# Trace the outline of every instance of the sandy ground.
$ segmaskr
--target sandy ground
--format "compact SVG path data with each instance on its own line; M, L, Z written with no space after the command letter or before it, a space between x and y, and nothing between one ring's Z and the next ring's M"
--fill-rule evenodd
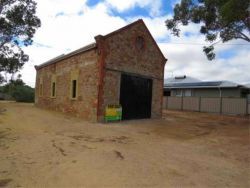
M221 116L211 114L174 112L168 111L164 112L164 117L160 120L145 120L125 121L120 123L102 124L93 124L60 113L39 109L30 104L12 103L6 103L0 102L0 125L0 186L15 187L144 187L249 187L250 168L249 151L249 128L250 122L249 118Z

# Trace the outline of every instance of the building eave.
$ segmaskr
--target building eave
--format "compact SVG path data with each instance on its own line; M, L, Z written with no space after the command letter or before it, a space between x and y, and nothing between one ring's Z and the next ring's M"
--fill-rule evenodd
M36 70L38 70L49 65L56 63L60 61L76 55L87 52L91 50L95 50L93 49L97 48L96 43L92 43L88 45L76 50L71 52L72 53L67 54L63 54L52 59L40 65L36 66L35 67Z
M164 86L164 89L198 89L207 88L211 89L215 88L213 89L224 88L244 88L246 87L238 86L215 86L217 87L213 86L201 86L203 87L198 86L186 87L172 87Z

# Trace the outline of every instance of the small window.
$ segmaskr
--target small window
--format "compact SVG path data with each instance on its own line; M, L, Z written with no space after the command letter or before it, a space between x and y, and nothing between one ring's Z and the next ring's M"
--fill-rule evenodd
M56 75L52 75L51 78L51 98L55 98L56 96Z
M185 90L184 95L186 97L191 97L192 95L192 91L190 90Z
M78 81L79 69L74 69L76 70L71 70L70 77L71 77L70 81L71 79L70 84L70 99L76 100L78 97Z
M55 97L56 83L54 81L52 84L52 97Z
M182 95L182 90L176 90L176 95L177 97L181 97Z
M71 96L74 100L76 98L77 90L77 80L72 80L72 91Z

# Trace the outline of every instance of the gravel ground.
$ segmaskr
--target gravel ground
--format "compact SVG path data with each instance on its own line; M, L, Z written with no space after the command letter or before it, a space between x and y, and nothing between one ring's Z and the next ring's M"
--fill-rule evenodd
M211 114L184 112L164 111L163 119L153 120L137 120L106 124L94 124L60 113L36 108L32 104L12 103L0 102L0 186L15 187L144 187L249 187L250 167L249 151L250 147L249 133L250 119L245 117L233 117Z

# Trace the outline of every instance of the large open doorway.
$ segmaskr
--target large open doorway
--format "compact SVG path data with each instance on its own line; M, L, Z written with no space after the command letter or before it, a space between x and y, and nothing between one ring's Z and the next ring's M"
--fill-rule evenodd
M122 119L126 120L131 119L137 119L150 118L151 116L152 91L152 79L145 78L137 76L134 76L126 74L122 74L121 76L120 95L120 103L122 106L123 111L122 118Z

